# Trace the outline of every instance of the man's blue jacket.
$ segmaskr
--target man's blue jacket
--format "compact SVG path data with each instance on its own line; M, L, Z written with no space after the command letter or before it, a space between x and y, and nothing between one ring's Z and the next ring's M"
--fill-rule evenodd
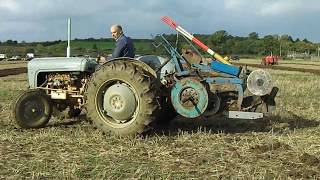
M112 54L112 58L125 57L135 58L134 57L135 55L134 50L134 46L132 41L131 38L124 36L126 35L121 35L116 41L116 46Z

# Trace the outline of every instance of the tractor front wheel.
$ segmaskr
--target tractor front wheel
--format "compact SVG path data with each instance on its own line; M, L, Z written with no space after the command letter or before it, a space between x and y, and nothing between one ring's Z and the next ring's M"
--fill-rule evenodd
M48 122L51 117L52 112L52 108L51 101L43 91L39 90L28 90L23 92L17 97L15 101L13 101L11 114L12 116L15 120L18 125L23 128L37 128L44 127Z

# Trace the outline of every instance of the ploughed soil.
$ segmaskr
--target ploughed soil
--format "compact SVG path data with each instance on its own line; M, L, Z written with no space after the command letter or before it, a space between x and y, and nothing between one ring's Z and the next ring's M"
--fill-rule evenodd
M16 68L12 68L4 69L0 70L0 77L2 77L10 75L15 75L25 73L27 72L27 68L25 67L20 67Z
M318 75L320 75L320 70L316 69L301 68L295 67L288 67L273 65L266 65L268 66L258 64L244 63L239 63L233 62L234 65L243 66L255 67L264 69L264 68L277 70L292 71L305 72L312 73Z

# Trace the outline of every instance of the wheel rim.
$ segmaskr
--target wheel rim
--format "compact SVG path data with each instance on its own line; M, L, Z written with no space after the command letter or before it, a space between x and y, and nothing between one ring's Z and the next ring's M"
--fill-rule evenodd
M106 110L108 115L115 119L119 120L120 121L125 121L131 118L133 115L135 111L136 107L136 100L135 96L133 92L126 84L121 84L117 83L109 87L104 95L104 101L103 106L104 104L104 110Z
M199 116L206 110L208 103L208 96L207 91L205 87L199 80L192 78L184 78L179 81L177 81L174 87L171 91L171 101L173 105L173 106L179 114L185 117L192 118L198 117Z
M102 118L104 122L111 126L115 128L122 128L127 126L131 124L134 120L139 110L139 99L137 96L136 90L127 82L118 80L119 79L112 79L102 83L102 84L98 89L96 96L96 105L100 118ZM110 96L106 97L108 95L106 95L109 89L119 85L123 87L124 86L126 86L133 96L135 101L135 105L131 105L131 110L124 115L120 113L124 111L125 111L124 106L126 103L126 97L120 94L114 94ZM107 109L106 105L106 102L104 101L109 101L109 106Z
M36 122L45 116L45 104L41 98L33 96L33 97L27 99L23 102L19 111L19 116L22 117L25 122L30 123Z

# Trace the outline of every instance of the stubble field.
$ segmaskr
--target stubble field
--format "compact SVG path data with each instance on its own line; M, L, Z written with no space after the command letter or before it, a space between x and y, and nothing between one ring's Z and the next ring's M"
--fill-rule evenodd
M277 110L270 116L260 120L229 120L222 118L201 118L190 120L180 118L174 119L168 127L159 127L153 130L145 137L125 138L104 135L85 120L84 115L79 118L60 121L53 118L45 129L23 130L15 127L15 123L10 118L10 104L12 100L19 92L27 87L26 74L4 77L0 77L0 179L42 178L55 179L98 179L102 178L119 179L127 178L140 179L231 179L294 179L301 178L316 179L320 178L320 97L320 76L309 73L274 70L268 70L272 75L276 85L280 89L276 98Z

